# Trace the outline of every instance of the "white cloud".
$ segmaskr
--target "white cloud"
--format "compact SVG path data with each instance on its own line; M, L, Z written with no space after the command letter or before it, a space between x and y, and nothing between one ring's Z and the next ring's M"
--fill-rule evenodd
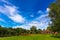
M48 8L47 7L46 12L49 12L50 10L50 8Z
M48 16L48 14L44 14L39 17L37 18L42 19Z
M46 29L47 28L49 19L45 17L49 15L48 14L44 14L46 15L41 15L41 16L35 19L35 20L28 24L28 25L32 26L36 26L38 28L44 29L45 28Z
M8 16L12 16L18 13L17 11L18 11L16 7L15 6L11 6L5 5L4 6L0 6L0 12L1 12L6 15Z
M35 22L31 22L24 25L19 26L15 26L11 28L20 28L29 29L33 26L36 26L38 30L40 28L41 30L42 28L42 30L47 28L48 24L48 22L44 23L41 21L42 22L34 21Z
M14 6L15 5L11 6L7 5L1 6L0 4L0 12L4 14L9 17L12 21L19 23L24 23L25 22L25 18L23 17L21 16L23 15L17 14L21 12L18 11L18 7ZM4 2L8 3L10 3L5 0L1 0Z
M50 8L46 8L46 11L38 10L38 12L36 13L45 14L45 12L49 13L50 12Z
M14 22L22 23L26 20L21 16L17 14L8 18L12 19Z
M38 28L42 29L46 29L48 25L48 21L47 20L49 19L45 19L45 16L49 15L47 13L46 15L42 15L31 22L27 22L26 24L20 26L16 26L12 28L19 28L30 29L31 26L36 26ZM46 23L46 21L47 21L47 22Z

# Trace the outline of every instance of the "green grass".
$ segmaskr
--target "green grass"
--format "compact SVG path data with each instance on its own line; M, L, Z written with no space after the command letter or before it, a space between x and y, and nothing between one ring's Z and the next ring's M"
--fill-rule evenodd
M60 38L58 37L51 37L51 35L43 34L33 34L35 35L27 36L18 36L8 37L4 37L0 38L0 40L60 40Z

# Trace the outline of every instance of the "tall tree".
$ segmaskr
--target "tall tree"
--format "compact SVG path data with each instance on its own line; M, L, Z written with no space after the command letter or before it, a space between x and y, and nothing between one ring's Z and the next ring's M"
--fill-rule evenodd
M33 25L30 29L31 33L35 34L37 31L36 27L34 26Z
M51 10L50 11L49 15L51 19L52 23L52 25L51 26L53 27L51 27L52 31L57 32L55 31L60 32L60 0L55 1L57 2L51 4L50 7Z

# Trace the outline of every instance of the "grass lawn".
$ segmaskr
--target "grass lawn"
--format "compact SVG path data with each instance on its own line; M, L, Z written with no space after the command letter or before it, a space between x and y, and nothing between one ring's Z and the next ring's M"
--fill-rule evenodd
M27 36L18 36L6 37L0 38L0 40L60 40L60 38L58 37L51 37L51 35L41 34L33 34L35 35Z

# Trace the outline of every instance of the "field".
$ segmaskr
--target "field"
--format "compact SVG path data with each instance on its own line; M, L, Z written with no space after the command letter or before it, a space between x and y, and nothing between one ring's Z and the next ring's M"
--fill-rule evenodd
M1 37L0 40L60 40L60 38L58 37L52 37L51 35L43 34L33 34L35 35L23 36L18 36L6 37Z

